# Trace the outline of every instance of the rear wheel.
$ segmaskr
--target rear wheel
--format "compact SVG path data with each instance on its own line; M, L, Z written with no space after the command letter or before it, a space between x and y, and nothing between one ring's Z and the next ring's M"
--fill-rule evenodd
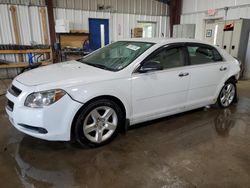
M236 89L236 85L233 81L229 81L227 82L226 82L221 91L217 100L217 104L218 103L220 107L225 108L229 107L236 99L236 95L237 91Z
M118 105L112 101L105 99L95 101L86 106L83 111L79 116L76 122L75 129L75 137L77 141L80 145L87 145L91 147L95 147L103 145L108 143L112 141L115 137L119 131L124 122L123 117L122 111Z

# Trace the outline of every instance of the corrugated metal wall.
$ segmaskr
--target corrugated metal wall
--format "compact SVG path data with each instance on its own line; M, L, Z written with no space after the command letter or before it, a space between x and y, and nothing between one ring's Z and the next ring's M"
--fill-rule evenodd
M54 3L54 7L59 8L79 9L83 10L92 11L98 11L98 5L102 5L105 7L109 7L111 8L107 10L116 13L122 13L148 15L166 15L167 11L167 5L163 3L159 2L155 0L55 0Z
M229 1L221 0L183 0L183 7L181 19L181 24L196 24L196 31L195 38L199 39L203 39L203 31L205 23L204 19L220 18L224 18L225 16L225 11L223 8L227 6L229 9L227 15L227 19L231 19L248 18L250 19L250 1L248 0L227 0ZM210 18L207 14L207 10L210 8L218 9L216 11L216 15L211 17Z
M45 0L0 0L1 5L2 4L6 3L4 4L13 4L24 5L43 6L45 5Z
M221 9L225 7L229 7L242 6L250 4L250 1L248 0L183 0L183 5L182 12L183 14L199 12L208 10L210 8L217 9Z
M124 38L131 38L130 35L131 29L132 29L137 26L137 22L140 21L156 22L156 37L167 36L169 36L169 30L168 32L169 25L167 16L155 16L143 15L131 14L111 13L107 12L89 11L69 9L65 9L57 8L55 10L54 8L55 19L66 19L70 21L73 29L83 29L88 30L88 18L105 18L109 19L110 27L110 42L115 41Z
M19 27L20 36L21 44L29 45L32 43L30 42L35 42L39 44L43 44L43 35L41 27L40 7L36 6L29 6L17 5L16 8L17 12L17 16ZM12 22L10 8L11 5L7 4L0 4L0 44L15 44L15 40L14 33L12 25ZM15 75L17 71L17 69L3 69L5 70L0 70L0 77L3 77ZM16 55L0 55L0 59L12 62L16 62L18 60L17 59ZM26 56L23 57L26 58Z
M77 10L98 11L98 5L104 5L104 7L110 6L110 9L106 10L117 13L141 14L144 15L144 14L149 15L166 15L167 11L167 5L163 3L159 2L155 0L53 0L53 5L56 9L57 8L76 9ZM44 6L45 4L45 0L0 0L0 3L16 4L27 5L31 5Z

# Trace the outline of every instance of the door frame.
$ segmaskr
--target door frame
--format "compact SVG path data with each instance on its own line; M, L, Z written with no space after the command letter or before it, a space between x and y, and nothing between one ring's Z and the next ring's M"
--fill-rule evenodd
M111 35L110 32L111 34L110 30L111 32L110 28L111 30L110 22L111 24L111 19L109 18L103 18L93 17L89 17L88 20L89 33L90 33L90 20L107 20L108 22L108 44L110 44L111 39ZM91 36L89 34L89 38L89 40Z
M135 69L132 73L132 74L137 73L138 73L138 71L147 59L151 58L153 56L159 52L164 49L173 48L179 46L183 47L184 60L185 65L184 67L188 65L187 63L189 62L189 58L188 54L186 50L186 42L176 42L174 43L170 43L159 47L152 52L147 56L139 63L138 64ZM163 69L162 71L164 71Z
M202 31L203 31L202 38L205 39L206 27L206 21L211 20L215 21L216 24L217 21L221 21L225 18L221 17L213 17L209 18L211 17L207 17L203 19L202 24L203 25L202 28L203 28Z

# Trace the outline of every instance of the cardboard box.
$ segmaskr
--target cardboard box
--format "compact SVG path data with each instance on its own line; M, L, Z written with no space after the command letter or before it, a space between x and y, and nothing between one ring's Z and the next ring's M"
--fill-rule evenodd
M135 38L139 38L143 37L143 28L134 28L134 36Z
M57 19L55 24L56 26L60 26L69 25L69 20L61 19Z
M63 26L55 26L55 29L56 33L69 33L70 31L69 27Z
M69 20L59 19L55 21L57 22L56 23L55 27L56 33L69 33L70 31L70 24Z

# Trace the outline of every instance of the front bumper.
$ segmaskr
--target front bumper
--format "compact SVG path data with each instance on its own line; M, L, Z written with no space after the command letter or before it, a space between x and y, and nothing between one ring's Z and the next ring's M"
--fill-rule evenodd
M24 133L34 137L46 140L61 141L70 141L71 125L74 117L78 110L81 108L82 104L75 101L68 95L63 96L60 100L49 106L42 108L32 108L24 106L24 102L26 98L30 93L34 92L34 88L26 86L14 80L12 84L23 91L18 97L13 95L7 91L6 98L14 104L13 109L7 107L5 108L11 122L15 128Z

